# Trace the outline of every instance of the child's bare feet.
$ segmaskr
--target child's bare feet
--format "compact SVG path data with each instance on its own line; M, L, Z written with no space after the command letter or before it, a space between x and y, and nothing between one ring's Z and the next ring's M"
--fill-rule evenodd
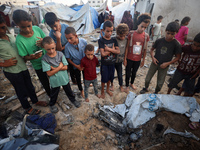
M101 93L100 98L104 99L105 97L105 93Z
M125 92L128 93L129 93L129 87L126 87Z
M96 96L99 98L101 98L101 95L97 94Z
M85 98L83 89L81 92L81 96L84 98Z
M131 83L131 87L135 90L138 88L132 84Z
M121 85L120 87L120 91L123 92L124 92L124 89Z
M112 85L111 84L110 91L114 91L114 86Z
M87 99L85 99L86 102L90 102L89 101L88 97Z
M111 96L113 96L113 94L110 90L106 90L107 93Z

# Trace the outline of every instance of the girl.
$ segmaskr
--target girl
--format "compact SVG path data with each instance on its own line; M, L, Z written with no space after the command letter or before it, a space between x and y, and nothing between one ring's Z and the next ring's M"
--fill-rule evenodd
M181 22L181 26L178 33L175 35L175 38L179 41L182 46L184 45L187 39L188 31L189 33L189 28L187 26L189 23L191 19L190 17L184 17Z
M40 47L42 39L46 36L40 28L36 26L32 26L32 23L31 18L29 14L23 10L15 10L13 13L13 18L14 22L18 25L20 29L20 33L17 35L16 39L16 43L18 50L19 55L23 57L24 57L25 60L30 60L30 61L38 76L40 81L42 84L49 97L50 95L50 90L49 81L46 72L44 72L42 71L42 67L41 60L43 56L46 52L45 50ZM41 50L42 49L42 52L37 52ZM47 103L43 104L46 105L46 104Z

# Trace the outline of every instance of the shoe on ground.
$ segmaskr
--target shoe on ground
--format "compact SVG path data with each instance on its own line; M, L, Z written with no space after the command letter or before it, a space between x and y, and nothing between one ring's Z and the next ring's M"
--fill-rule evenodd
M149 91L145 88L143 88L140 92L140 94L144 94L145 93Z
M75 101L71 103L73 103L75 107L79 108L81 105L79 101L75 100Z
M58 108L54 105L49 107L51 108L50 109L52 113L57 113L58 112Z

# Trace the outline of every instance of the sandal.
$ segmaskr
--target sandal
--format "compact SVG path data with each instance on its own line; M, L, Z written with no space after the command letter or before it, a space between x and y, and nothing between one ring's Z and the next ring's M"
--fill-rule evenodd
M191 122L189 125L189 126L192 130L196 130L200 128L200 123L198 122Z
M37 106L41 106L45 107L49 105L48 104L46 101L38 101L38 102L34 104Z
M35 109L31 107L32 108L30 108L26 110L25 109L25 114L33 115L37 115L40 114L41 110Z

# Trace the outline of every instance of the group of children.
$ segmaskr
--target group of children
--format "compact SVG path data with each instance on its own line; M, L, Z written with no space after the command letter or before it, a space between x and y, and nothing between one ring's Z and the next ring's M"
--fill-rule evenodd
M115 68L117 71L119 85L121 91L129 92L129 85L131 82L131 86L134 90L138 88L133 84L135 79L138 68L144 66L147 49L147 44L149 40L149 35L144 31L149 25L151 18L149 14L141 14L137 20L138 29L131 32L126 24L119 24L116 29L117 36L112 38L113 24L111 21L105 21L103 25L103 32L102 36L98 41L99 48L101 55L101 94L98 94L96 66L100 63L94 54L94 46L88 43L82 38L78 37L74 28L60 22L56 15L52 12L45 14L45 21L51 28L50 34L46 37L42 30L36 26L32 26L32 22L28 13L22 10L15 10L13 14L13 20L19 27L21 32L17 35L15 43L14 37L6 33L6 23L0 15L0 42L2 46L0 48L0 56L5 62L0 62L0 66L4 67L4 73L14 87L17 95L26 113L31 114L38 114L41 110L33 109L26 98L30 97L33 104L44 106L49 105L44 101L38 101L30 76L24 61L30 60L47 94L51 98L49 103L51 112L55 113L59 110L55 105L61 85L69 99L76 107L80 107L80 102L76 100L71 88L67 71L69 65L71 78L74 78L82 95L87 103L89 102L88 93L88 89L91 83L93 83L95 95L100 98L105 98L104 86L107 84L106 91L111 97L113 94L110 89L110 85L113 83ZM148 91L148 87L152 78L156 71L158 71L157 82L155 93L158 93L161 89L165 79L169 65L179 60L181 56L181 47L178 41L174 38L179 29L178 23L172 22L167 25L164 38L156 39L150 51L152 62L145 80L145 88L139 93L144 93ZM173 87L184 78L186 82L186 93L190 94L194 85L195 79L200 71L200 33L195 38L193 44L188 46L182 47L184 53L174 77L169 85L169 92ZM123 88L122 67L122 63L126 68L126 89ZM82 87L81 72L83 73L84 91Z

